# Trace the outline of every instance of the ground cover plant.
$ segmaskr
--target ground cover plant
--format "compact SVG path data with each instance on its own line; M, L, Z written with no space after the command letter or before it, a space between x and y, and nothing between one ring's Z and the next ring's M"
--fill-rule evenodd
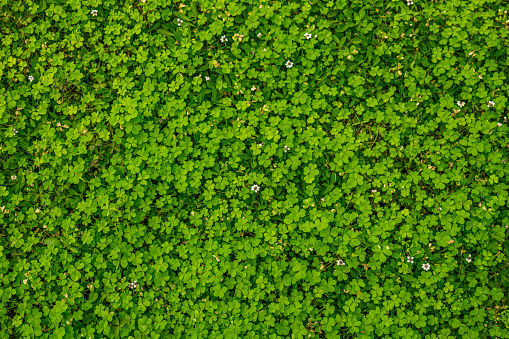
M509 130L507 121L509 28L508 2L499 0L405 1L358 0L260 1L81 0L0 1L0 338L509 338L508 180Z

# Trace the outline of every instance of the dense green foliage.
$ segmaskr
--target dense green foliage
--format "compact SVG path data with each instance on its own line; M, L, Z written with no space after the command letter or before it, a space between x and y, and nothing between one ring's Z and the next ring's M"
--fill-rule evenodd
M507 118L509 47L508 2L499 0L403 1L362 0L258 1L84 0L0 1L0 338L509 338L508 193L509 128Z

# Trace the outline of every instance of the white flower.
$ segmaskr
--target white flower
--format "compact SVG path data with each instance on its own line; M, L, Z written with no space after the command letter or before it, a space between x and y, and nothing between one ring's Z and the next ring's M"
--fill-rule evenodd
M34 78L31 74L28 78L28 79L31 83L34 79Z
M132 289L138 288L136 287L138 286L137 281L132 281L134 282L129 283L128 287Z
M463 107L465 104L465 102L459 101L457 101L457 105L460 107Z
M389 246L386 246L386 249L389 250Z
M222 37L221 35L221 42L225 42L228 41L227 37L225 36L227 35L223 35Z
M317 35L313 36L316 38L317 38Z
M378 191L375 189L374 189L370 192L375 193Z
M262 35L263 34L259 33L258 32L257 37L261 37Z
M258 192L260 188L258 185L254 184L251 188L252 191Z
M181 23L183 23L183 20L182 20L178 18L177 17L177 22L178 26L181 26Z
M251 89L251 91L255 91L256 89L256 88L254 85Z
M493 101L489 101L488 106L489 107L494 107L495 103Z
M284 147L284 151L286 152L291 149L289 148L285 145Z
M92 10L91 12L92 16L97 16L98 15L98 11L96 10Z
M427 271L430 269L430 264L428 263L426 263L422 265L422 268Z
M336 261L337 266L338 265L345 265L345 262L343 260L339 259Z
M19 131L14 128L13 130L14 134L17 134Z
M465 259L467 262L471 262L472 261L471 256L471 254L469 254L469 256Z
M497 124L499 128L500 127L502 126L502 123L499 123Z
M11 180L16 180L17 178L17 176L16 175L12 175L11 178Z
M206 76L205 77L206 81L209 81L210 79L210 77Z
M263 147L265 144L262 142L258 144L258 146Z
M407 5L412 5L413 3L413 1L411 0L407 0Z
M313 251L313 248L309 248L310 251Z
M321 198L321 201L325 202L325 198Z
M443 208L439 207L438 206L437 211L441 211L442 209Z
M312 37L312 35L311 34L306 32L305 34L305 38L307 39L311 39Z
M287 69L288 68L292 68L293 67L293 63L292 62L288 60L286 64Z
M412 263L414 263L414 257L407 256L407 262Z

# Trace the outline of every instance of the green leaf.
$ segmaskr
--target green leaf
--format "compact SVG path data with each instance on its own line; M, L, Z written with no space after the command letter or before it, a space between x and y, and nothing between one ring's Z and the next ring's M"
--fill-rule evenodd
M51 238L47 238L43 241L46 245L51 246L52 246L56 245L60 243L58 239L59 238L55 238L53 237Z

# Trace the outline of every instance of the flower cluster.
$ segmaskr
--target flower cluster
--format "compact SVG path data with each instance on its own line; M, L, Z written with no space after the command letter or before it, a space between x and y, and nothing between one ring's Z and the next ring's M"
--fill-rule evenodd
M472 260L472 256L470 253L467 258L465 260L470 263Z
M98 10L92 10L91 13L92 16L97 16L98 14Z
M177 17L177 22L178 26L182 26L181 25L183 22L183 20L182 20L178 18Z
M460 107L461 107L465 106L465 102L459 101L457 101L457 105Z
M238 42L241 42L243 37L244 37L244 35L236 33L234 36L234 38L237 38Z
M225 36L227 35L223 35L224 36L221 36L220 40L222 41L220 42L224 42L223 43L228 41L227 37Z

